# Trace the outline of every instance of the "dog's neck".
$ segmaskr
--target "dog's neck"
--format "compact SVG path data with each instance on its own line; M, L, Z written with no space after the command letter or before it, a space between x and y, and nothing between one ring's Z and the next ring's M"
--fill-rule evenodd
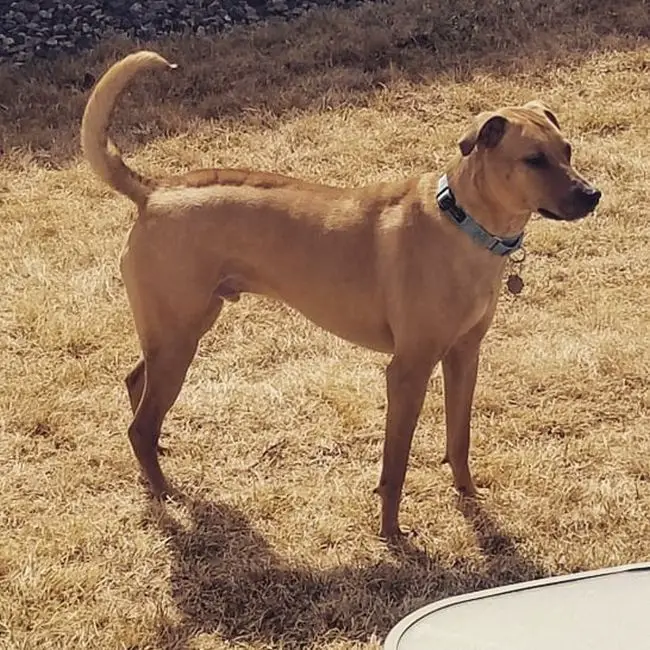
M524 228L531 216L531 212L521 212L513 211L512 207L503 204L491 190L489 183L485 182L482 166L465 157L458 156L451 164L447 172L449 186L455 197L458 205L486 230L497 237L506 238L515 237L523 232Z

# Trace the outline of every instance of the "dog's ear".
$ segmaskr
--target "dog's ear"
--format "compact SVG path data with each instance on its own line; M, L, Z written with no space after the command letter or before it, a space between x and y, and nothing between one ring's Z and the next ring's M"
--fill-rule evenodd
M494 148L501 140L507 127L508 119L496 113L486 112L479 115L476 119L473 125L464 135L458 143L463 156L467 156L478 146L482 146L486 148Z
M559 131L561 127L558 120L556 116L547 105L543 102L539 100L534 100L525 104L524 107L525 108L535 111L540 114L544 115Z

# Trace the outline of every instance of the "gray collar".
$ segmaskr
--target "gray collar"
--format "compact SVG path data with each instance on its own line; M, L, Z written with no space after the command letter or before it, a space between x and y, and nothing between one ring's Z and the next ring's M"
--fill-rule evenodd
M499 256L506 256L516 251L523 245L523 232L513 238L502 238L491 234L486 230L458 205L448 183L447 174L440 177L436 198L440 209L463 231L467 234L480 246Z

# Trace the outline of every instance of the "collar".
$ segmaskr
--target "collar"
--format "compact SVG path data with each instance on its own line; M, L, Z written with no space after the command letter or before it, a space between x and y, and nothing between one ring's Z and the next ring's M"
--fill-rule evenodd
M493 235L486 230L458 205L448 183L447 175L445 174L439 179L438 190L436 197L439 208L463 231L467 234L480 246L499 256L507 256L518 250L523 244L523 232L513 238L503 238Z

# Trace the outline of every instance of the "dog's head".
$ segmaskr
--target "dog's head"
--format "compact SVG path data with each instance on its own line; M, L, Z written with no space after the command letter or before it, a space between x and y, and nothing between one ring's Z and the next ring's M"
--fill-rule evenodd
M480 176L486 190L502 204L517 212L537 212L547 218L565 221L581 219L594 210L602 194L584 179L571 165L571 146L562 134L556 116L540 101L532 101L521 107L510 107L479 115L472 126L459 141L460 151L465 158L472 157L480 169Z

